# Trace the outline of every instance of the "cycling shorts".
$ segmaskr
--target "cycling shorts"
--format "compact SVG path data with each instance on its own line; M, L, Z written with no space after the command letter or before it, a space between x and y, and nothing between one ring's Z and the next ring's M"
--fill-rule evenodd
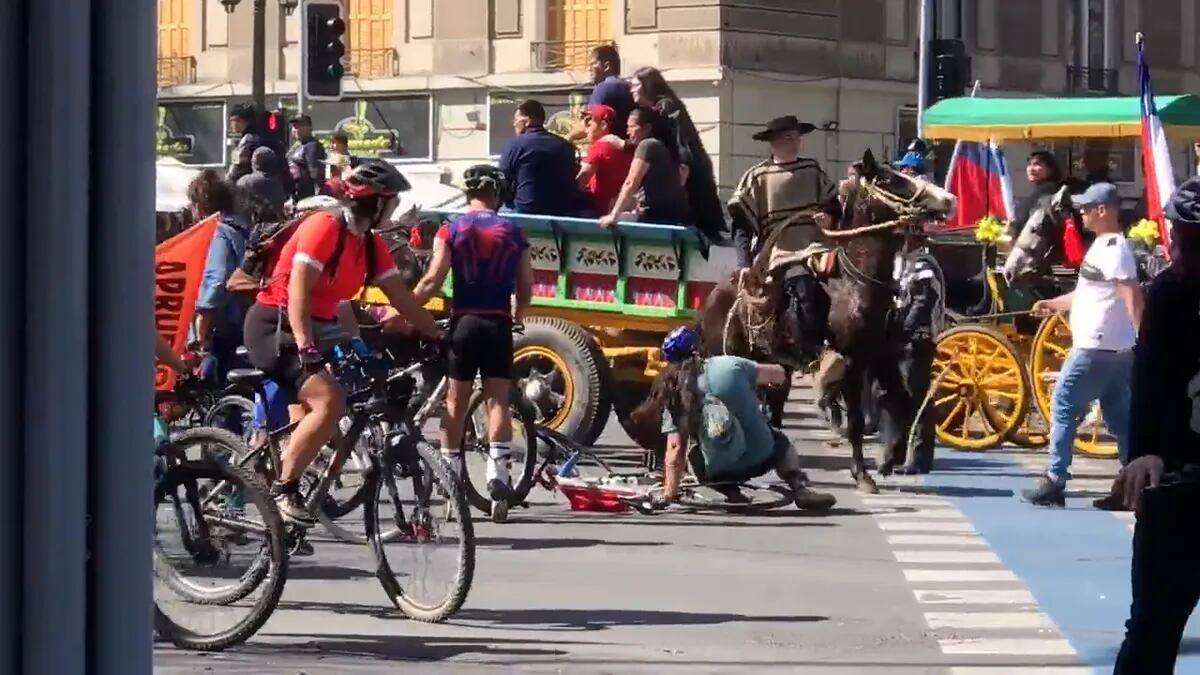
M474 381L477 375L486 379L511 379L513 354L512 321L509 316L467 315L454 316L451 320L449 336L450 348L448 378L459 381Z
M289 325L285 308L256 303L247 312L243 334L250 364L279 385L281 393L289 403L295 401L300 388L311 373L301 367L297 346ZM311 321L318 348L325 352L344 339L344 334L338 321Z

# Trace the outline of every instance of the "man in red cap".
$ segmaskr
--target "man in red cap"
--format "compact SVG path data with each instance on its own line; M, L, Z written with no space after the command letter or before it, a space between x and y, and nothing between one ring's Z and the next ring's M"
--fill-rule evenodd
M587 138L590 144L578 175L578 185L588 193L596 214L605 214L611 211L614 202L619 195L633 159L632 153L626 151L624 140L613 132L617 116L613 107L594 103L585 110L584 119Z

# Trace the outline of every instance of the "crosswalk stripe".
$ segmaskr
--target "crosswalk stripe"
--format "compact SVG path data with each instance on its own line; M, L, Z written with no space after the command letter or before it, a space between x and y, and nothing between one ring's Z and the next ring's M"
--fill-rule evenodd
M890 506L903 505L920 506L924 507L933 506L941 508L950 508L951 504L943 498L912 495L898 495L892 495L872 497L862 497L863 503L869 506Z
M1013 611L1009 612L930 612L925 614L926 621L931 629L1057 629L1052 620L1042 612L1030 611Z
M950 675L1094 675L1097 671L1082 665L1034 665L1030 667L1013 668L1012 665L959 665L959 667L950 668Z
M975 551L926 550L894 550L893 554L897 561L903 563L916 563L939 564L944 563L967 564L999 564L1000 560L992 550Z
M872 512L876 519L887 520L916 519L943 520L952 520L965 521L964 516L958 511L954 509L936 509L917 511L907 511L879 510L867 509L868 512Z
M934 569L906 569L902 571L909 583L922 583L941 582L948 583L971 582L1017 582L1018 578L1013 572L1007 569L950 569L946 570Z
M997 655L1018 656L1022 655L1057 656L1069 656L1077 654L1068 641L1060 638L1014 639L974 638L970 639L944 640L938 641L943 653L953 655Z
M966 604L970 605L981 604L1020 604L1037 605L1035 600L1028 589L1017 589L995 590L991 589L983 590L970 589L966 590L949 589L943 590L917 589L913 591L917 601L923 604Z
M968 522L944 522L927 520L911 521L878 520L877 524L880 529L889 532L924 532L963 533L976 533L975 528Z
M976 547L987 546L987 542L976 535L966 535L940 534L936 535L924 534L900 534L898 535L889 535L887 539L889 543L895 546L908 545L928 545Z

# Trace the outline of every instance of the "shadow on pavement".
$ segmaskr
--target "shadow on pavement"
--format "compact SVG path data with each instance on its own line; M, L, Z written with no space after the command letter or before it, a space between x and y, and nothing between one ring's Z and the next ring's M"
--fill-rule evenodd
M668 527L699 527L730 528L780 527L779 520L798 518L802 520L788 524L803 527L834 527L837 523L806 520L817 517L844 515L856 515L860 513L849 509L833 509L823 512L803 512L793 508L745 516L723 516L699 517L682 519L665 514L652 516L628 515L581 514L574 517L543 517L521 518L521 524L555 525L569 526L581 524L604 525L634 525ZM777 522L763 522L769 520Z
M830 617L809 615L783 616L752 616L740 614L668 611L664 610L578 609L524 609L500 610L468 609L460 612L455 618L503 627L507 630L556 631L598 631L613 627L636 626L680 626L713 625L732 623L810 623L827 621Z
M288 579L292 579L341 581L370 578L375 578L374 572L364 569L345 567L334 565L306 564L302 562L303 558L292 558L289 564L287 573Z
M273 637L268 641L251 641L236 649L237 655L286 656L289 660L305 656L314 661L324 658L338 658L425 661L440 661L471 654L494 657L527 658L561 657L569 653L565 649L553 648L556 643L539 640L535 644L524 641L491 637L483 638L447 638L423 636L334 634L295 634Z
M588 548L597 546L638 547L668 546L670 542L652 542L610 541L594 539L531 538L527 539L500 537L476 537L476 546L486 548L501 548L514 551Z

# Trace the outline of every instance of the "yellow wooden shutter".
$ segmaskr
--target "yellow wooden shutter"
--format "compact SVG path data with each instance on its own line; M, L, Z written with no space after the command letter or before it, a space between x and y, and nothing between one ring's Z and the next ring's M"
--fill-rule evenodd
M190 56L190 25L192 5L191 0L158 0L158 37L157 54L159 58L178 57Z
M351 64L351 71L360 77L389 77L393 75L394 51L392 18L393 0L349 0L347 15L347 48L349 52Z
M548 0L547 9L548 41L562 44L562 66L568 68L583 68L589 66L591 49L599 44L611 41L612 37L610 8L612 0Z

